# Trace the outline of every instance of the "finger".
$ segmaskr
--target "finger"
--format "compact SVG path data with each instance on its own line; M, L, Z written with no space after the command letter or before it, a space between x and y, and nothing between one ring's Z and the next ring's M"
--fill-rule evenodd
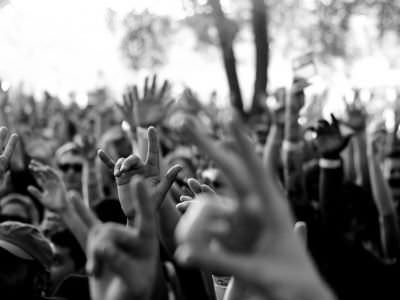
M297 236L298 236L305 246L307 245L308 236L307 238L308 233L307 226L305 222L296 222L295 224L294 231Z
M155 73L153 76L152 82L151 89L150 91L151 95L155 95L156 91L156 88L157 76Z
M28 187L28 191L36 198L42 203L42 199L43 195L41 191L38 188L31 185L29 186Z
M139 101L139 97L140 99L139 95L138 88L135 84L133 87L133 104L138 101Z
M30 166L40 167L44 167L45 165L42 163L36 160L32 159L30 162Z
M146 97L147 96L149 91L148 84L149 79L146 75L144 85L143 96L144 97Z
M169 82L166 80L165 80L161 89L158 97L160 100L164 98L169 87Z
M8 135L8 129L5 127L1 127L0 130L0 149L3 149L4 145L6 141L6 139Z
M191 202L196 201L191 199L177 204L176 207L183 215L187 210L193 203Z
M129 91L128 94L124 94L123 97L123 103L122 110L125 116L128 116L131 112L131 103L132 103Z
M36 178L37 183L43 188L45 184L46 180L47 182L47 177L45 176L43 171L41 170L36 170L31 168L31 170L34 174L33 173L35 180Z
M188 178L188 182L187 180L189 186L191 190L194 194L200 194L202 192L201 185L196 179L192 178L190 178L189 180Z
M115 164L111 158L101 149L99 149L97 153L102 162L106 165L109 170L113 171L114 169Z
M193 197L184 195L183 195L181 196L180 197L180 202L192 201L193 199Z
M120 168L121 173L122 172L127 171L134 169L135 169L141 165L141 161L139 157L137 155L133 155L128 156L123 162Z
M146 164L158 169L159 171L159 147L157 131L154 127L150 126L148 130L148 148L146 160Z
M335 127L333 128L339 129L339 122L334 115L335 114L330 114L332 122L332 125Z
M74 209L76 213L83 223L84 224L90 229L97 225L97 224L101 223L100 221L95 215L91 209L87 206L85 204L81 198L77 195L71 195L70 193L69 197L69 201L71 202Z
M18 139L18 135L16 134L12 134L6 145L4 150L3 155L7 161L9 161L13 153L17 143Z
M205 184L202 184L201 187L201 191L202 193L206 193L216 195L216 192L209 186Z
M157 203L157 207L160 207L166 196L176 178L178 174L182 169L183 168L179 165L175 165L168 170L164 178L162 179L157 188L160 197L159 199L160 203Z
M124 161L124 158L119 158L115 164L114 169L114 175L115 177L119 177L121 175L122 171L121 172L121 167Z

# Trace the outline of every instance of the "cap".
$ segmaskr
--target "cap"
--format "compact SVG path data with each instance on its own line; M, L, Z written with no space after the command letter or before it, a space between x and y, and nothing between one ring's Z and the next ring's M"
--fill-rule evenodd
M21 204L29 215L30 221L36 223L34 222L39 222L39 214L37 209L32 199L27 196L21 194L15 193L10 193L0 199L0 209L9 204L16 203Z
M48 271L50 267L53 259L53 254L51 246L49 242L40 231L36 227L26 224L18 222L8 221L0 224L0 247L14 255L20 258L30 260L35 260L43 266Z
M68 153L71 153L77 155L82 155L82 150L80 146L75 142L69 142L65 144L58 148L55 154L56 161L59 161L61 157L62 156Z

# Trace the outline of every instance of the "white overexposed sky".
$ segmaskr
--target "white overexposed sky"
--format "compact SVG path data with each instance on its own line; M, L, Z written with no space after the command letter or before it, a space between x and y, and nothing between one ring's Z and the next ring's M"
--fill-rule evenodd
M157 14L170 16L178 21L186 15L180 0L36 0L9 0L9 4L0 9L0 77L15 85L23 81L25 90L37 93L45 89L62 96L74 91L81 96L94 87L107 83L118 94L128 82L135 83L146 75L144 71L133 74L126 69L121 60L119 49L119 34L112 34L107 27L106 19L107 11L112 8L119 19L134 8L138 12L148 9ZM196 41L193 33L188 30L182 30L169 48L167 67L157 70L161 76L174 82L177 90L181 89L184 85L190 85L205 99L212 90L216 89L223 95L227 95L227 86L219 48L211 48L200 54L193 50ZM254 50L250 41L236 45L239 75L246 99L249 99L253 83L253 62ZM229 0L223 0L222 4L229 9ZM276 76L283 67L278 66Z
M9 4L0 8L0 79L8 80L13 86L23 81L25 89L36 93L45 89L64 97L72 90L81 96L94 87L105 84L111 87L118 95L127 83L137 83L146 75L145 71L134 73L128 71L121 60L119 49L120 35L111 33L107 26L106 18L108 10L112 9L119 19L133 9L140 11L148 9L157 14L170 16L178 21L186 15L181 0L8 0ZM211 47L201 53L194 51L195 39L193 32L182 29L169 48L168 58L166 67L159 70L146 70L147 72L158 71L161 77L171 79L178 91L185 85L191 85L204 99L213 90L218 90L221 95L227 95L227 86L219 48ZM253 85L254 67L254 51L251 34L245 32L241 38L242 42L235 44L240 82L246 99L250 99ZM376 82L377 73L381 81L387 82L388 67L382 63L386 58L370 56L370 60L361 60L355 69L355 76L361 84L369 85ZM270 82L272 86L288 85L291 78L290 62L277 56L272 59L270 67ZM229 12L229 3L235 0L225 0L221 2ZM371 72L371 66L375 70L380 72Z

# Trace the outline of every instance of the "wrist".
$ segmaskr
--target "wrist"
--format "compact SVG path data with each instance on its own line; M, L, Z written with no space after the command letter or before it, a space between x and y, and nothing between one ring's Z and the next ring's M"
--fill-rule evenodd
M333 169L340 168L342 164L340 157L334 158L324 158L326 157L319 159L319 164L320 168L331 169Z

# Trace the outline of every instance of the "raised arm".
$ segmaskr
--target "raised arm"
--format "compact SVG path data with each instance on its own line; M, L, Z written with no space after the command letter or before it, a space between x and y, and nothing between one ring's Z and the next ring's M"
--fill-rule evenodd
M337 232L337 221L341 211L339 202L342 194L344 180L343 175L343 169L341 156L341 152L345 149L349 142L350 136L343 136L340 131L338 122L335 117L331 115L332 120L330 124L324 120L320 120L316 128L314 128L316 134L315 143L321 158L319 162L320 171L319 196L321 207L321 211L324 224L329 230Z
M383 252L386 259L395 259L399 257L400 252L400 234L398 222L398 218L393 199L388 183L384 177L377 157L378 153L376 142L371 137L368 142L368 163L371 186L373 197L378 211L379 217L381 240Z
M304 90L296 90L296 86L294 86L289 94L286 98L286 102L284 139L282 147L283 156L285 187L287 191L289 200L296 206L303 206L307 205L307 201L305 193L304 176L302 176L303 170L303 143L302 130L298 121L299 117L299 113L304 104Z

